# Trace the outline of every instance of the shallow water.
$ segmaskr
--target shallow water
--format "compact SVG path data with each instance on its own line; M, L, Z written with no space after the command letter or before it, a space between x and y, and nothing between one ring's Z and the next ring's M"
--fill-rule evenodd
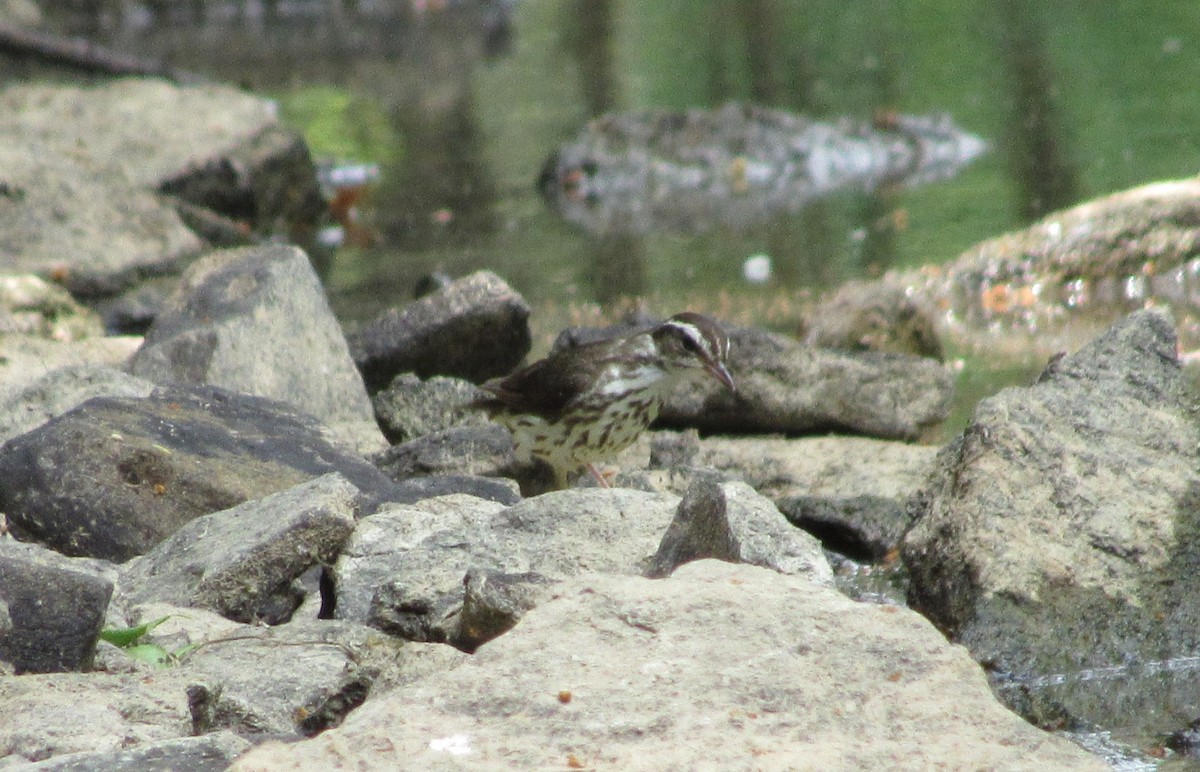
M1084 0L1045 4L1022 0L993 3L800 0L694 3L677 0L488 0L296 0L220 2L107 0L91 15L85 2L44 4L64 31L87 34L110 45L278 95L287 115L304 123L317 153L381 165L381 182L360 205L367 246L341 250L328 279L338 314L354 322L409 296L417 279L437 269L456 275L484 266L496 270L536 305L583 306L625 295L651 295L662 312L683 304L716 306L720 292L758 317L781 296L887 270L949 260L973 243L1080 200L1153 180L1192 174L1200 165L1200 104L1192 96L1200 75L1200 4L1108 2L1102 11ZM602 237L566 223L547 208L534 186L547 156L590 118L613 109L716 107L731 100L767 105L827 120L941 112L990 143L993 150L952 178L924 185L841 192L743 231L717 227L703 234L655 233ZM756 269L771 268L768 280L751 284L743 274L747 261ZM778 314L764 321L790 330L792 319Z

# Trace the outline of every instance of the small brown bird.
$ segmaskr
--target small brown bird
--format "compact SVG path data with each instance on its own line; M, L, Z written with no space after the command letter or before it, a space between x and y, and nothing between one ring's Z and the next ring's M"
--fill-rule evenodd
M605 488L608 484L592 464L615 455L633 443L656 417L666 396L679 381L705 371L730 389L736 388L725 364L729 351L729 338L712 318L685 311L651 329L618 338L561 350L506 377L492 380L481 386L489 394L479 404L511 432L519 459L541 458L553 469L558 488L566 487L568 476L586 467Z

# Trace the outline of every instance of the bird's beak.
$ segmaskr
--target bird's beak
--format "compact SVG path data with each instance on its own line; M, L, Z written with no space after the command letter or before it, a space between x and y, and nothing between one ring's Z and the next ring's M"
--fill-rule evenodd
M715 362L705 362L704 366L706 371L715 378L732 391L736 392L736 385L731 375L723 363Z

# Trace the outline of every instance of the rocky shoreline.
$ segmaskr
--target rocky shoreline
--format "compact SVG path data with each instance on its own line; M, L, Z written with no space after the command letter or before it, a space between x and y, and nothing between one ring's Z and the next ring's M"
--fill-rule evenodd
M529 353L528 304L495 274L463 277L347 336L331 312L298 224L308 218L304 144L277 125L268 104L235 92L128 79L92 89L23 86L0 93L0 146L22 162L0 166L0 244L9 276L0 279L0 505L6 538L0 539L0 765L41 769L594 768L897 768L1104 769L1107 761L1149 765L1200 713L1186 664L1200 646L1194 571L1198 503L1196 400L1180 365L1173 319L1161 310L1135 311L1078 351L1054 360L1036 383L981 401L964 433L942 449L912 443L946 417L955 379L946 364L911 354L815 346L754 328L731 329L736 396L699 386L673 396L660 425L616 461L615 487L547 491L544 476L515 462L506 433L467 408L479 381L508 371ZM907 608L884 595L842 593L845 571L907 575ZM77 127L60 114L85 101L97 116L148 115L133 138L118 125ZM222 121L178 126L180 108L209 116L225 104ZM227 233L295 242L229 244ZM79 194L55 199L50 185Z

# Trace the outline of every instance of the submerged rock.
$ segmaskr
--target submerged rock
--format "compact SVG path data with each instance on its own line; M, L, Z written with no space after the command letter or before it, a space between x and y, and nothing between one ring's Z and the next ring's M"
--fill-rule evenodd
M719 226L745 228L778 213L795 212L816 199L844 189L873 189L884 183L917 184L949 176L986 150L986 142L958 128L948 117L892 116L875 124L850 121L821 122L775 109L730 103L716 110L692 109L684 111L648 110L609 114L591 121L576 139L558 148L545 163L538 183L549 205L567 220L597 234L642 233L657 230L700 232Z

